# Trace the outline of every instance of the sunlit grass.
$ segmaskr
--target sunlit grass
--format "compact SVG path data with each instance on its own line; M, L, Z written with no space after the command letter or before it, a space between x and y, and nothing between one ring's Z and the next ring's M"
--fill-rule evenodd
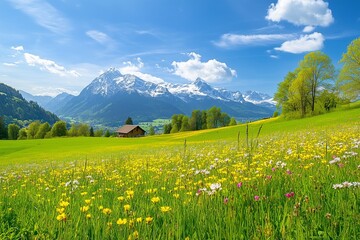
M0 195L0 239L207 239L360 239L360 233L360 160L359 109L351 109L338 116L334 113L302 120L286 121L279 119L270 119L248 125L250 134L246 135L246 125L226 128L134 139L98 138L73 138L1 142ZM259 138L257 134L261 125L263 126Z

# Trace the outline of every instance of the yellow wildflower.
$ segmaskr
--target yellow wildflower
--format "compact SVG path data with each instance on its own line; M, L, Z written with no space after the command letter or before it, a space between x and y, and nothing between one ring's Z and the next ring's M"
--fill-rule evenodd
M119 225L125 225L127 223L127 219L125 218L123 219L119 218L116 223Z
M110 208L103 208L102 211L105 215L110 215L112 211Z
M125 204L127 205L124 205L124 211L129 211L131 207L129 204Z
M150 224L153 220L153 218L149 216L148 218L147 216L145 220L147 224Z
M162 213L163 211L163 213L171 211L171 207L167 206L162 206L160 209Z
M66 214L64 213L62 213L55 218L59 221L66 221Z
M80 207L80 211L83 212L87 212L88 211L90 207L88 206L82 206L84 207Z
M158 203L160 200L160 198L158 197L153 197L151 200L152 203Z

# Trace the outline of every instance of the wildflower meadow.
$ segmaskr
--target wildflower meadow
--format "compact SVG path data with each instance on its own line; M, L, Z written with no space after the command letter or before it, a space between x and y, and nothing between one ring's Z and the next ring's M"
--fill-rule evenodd
M186 143L170 147L159 147L137 154L115 155L111 157L98 157L65 161L47 161L7 166L0 169L0 239L360 239L360 145L359 124L344 124L330 130L317 128L295 132L278 132L262 136L260 130L251 138L241 132L238 140L219 140L210 142Z

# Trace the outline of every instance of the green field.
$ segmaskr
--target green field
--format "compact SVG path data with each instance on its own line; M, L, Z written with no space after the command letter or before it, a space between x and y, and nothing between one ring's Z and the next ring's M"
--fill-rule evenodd
M220 239L360 239L360 107L356 104L344 107L335 112L310 118L286 121L280 118L268 119L243 125L216 129L130 139L108 138L62 138L16 141L0 141L0 239Z

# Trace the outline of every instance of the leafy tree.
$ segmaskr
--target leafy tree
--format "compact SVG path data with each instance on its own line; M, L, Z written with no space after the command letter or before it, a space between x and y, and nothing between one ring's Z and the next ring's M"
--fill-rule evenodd
M170 133L172 128L172 124L170 122L169 124L165 124L164 127L164 134L169 134Z
M0 116L0 139L7 139L7 131L5 123L5 120L3 116Z
M94 136L96 137L100 137L104 135L104 130L102 129L97 129L96 131L95 129Z
M232 126L237 125L236 119L233 117L230 119L229 126Z
M49 123L46 122L40 125L38 130L35 136L36 139L43 139L47 133L51 130L51 127Z
M289 72L285 77L284 81L283 81L278 84L278 88L277 91L274 96L274 100L277 102L277 106L278 108L282 108L283 112L287 112L289 106L287 105L289 100L289 90L290 86L295 79L296 79L298 69L293 72Z
M31 123L28 127L27 134L27 138L30 139L34 139L39 129L41 124L40 121L35 121Z
M208 129L214 128L218 127L220 118L221 116L221 109L214 106L208 110L207 113L206 124Z
M54 137L58 137L65 136L67 135L67 131L66 124L64 121L57 121L53 126L51 130L51 135Z
M177 124L176 124L172 125L172 127L170 133L175 133L179 132L179 130Z
M131 117L130 118L129 116L125 122L126 125L133 125L133 121Z
M8 127L8 139L11 140L16 140L18 137L19 132L20 128L18 125L14 124L9 124Z
M357 99L360 95L360 37L351 42L347 49L347 52L343 54L342 58L340 61L343 65L339 75L338 82L341 90L348 96L352 99Z
M326 112L327 110L327 112L336 107L339 102L341 102L341 99L339 98L337 93L326 90L324 91L323 91L319 97L320 102L322 103L322 107L323 107Z
M90 137L94 137L95 135L94 136L94 131L93 127L90 127L89 134Z
M207 129L207 111L205 110L204 109L201 113L201 122L202 124L201 129Z
M19 130L18 136L18 140L23 140L27 139L27 132L25 128L23 128Z
M311 112L314 112L315 108L316 98L318 94L319 89L322 88L328 89L328 80L334 79L335 69L332 63L330 58L325 54L319 51L314 51L316 52L311 52L304 56L304 59L299 63L300 70L304 70L303 74L304 81L309 83L310 89L310 94L311 100L310 104L311 108Z
M192 111L192 112L191 116L189 120L190 130L198 130L202 129L202 115L200 110L196 110Z
M305 116L306 112L306 108L308 105L310 101L309 94L310 96L312 86L310 82L306 80L308 79L307 78L310 73L309 74L309 69L302 69L298 74L296 79L294 80L290 86L289 91L292 92L290 99L294 103L299 107L296 108L300 109L301 115L303 117Z
M228 126L230 122L230 118L228 114L226 113L221 113L220 116L219 121L219 125L222 127Z
M153 126L151 124L149 130L149 135L155 135L155 130Z
M111 135L110 131L108 130L106 130L104 137L110 137Z
M90 125L80 123L79 125L78 123L78 136L89 136L90 131L89 126Z
M182 122L180 130L180 132L188 131L190 130L189 119L187 116L183 116L182 118Z

